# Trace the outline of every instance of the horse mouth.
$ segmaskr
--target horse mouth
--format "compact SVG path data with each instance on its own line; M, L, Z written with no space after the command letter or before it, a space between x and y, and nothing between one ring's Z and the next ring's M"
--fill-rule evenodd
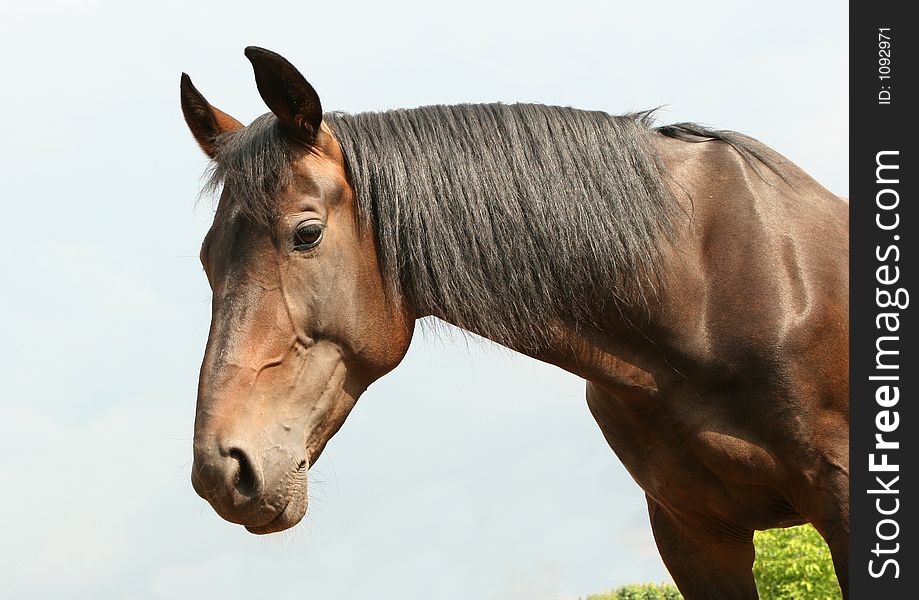
M272 520L265 524L257 526L244 526L251 533L259 535L264 535L279 532L293 527L301 521L306 513L308 501L308 497L304 490L292 496L284 507Z

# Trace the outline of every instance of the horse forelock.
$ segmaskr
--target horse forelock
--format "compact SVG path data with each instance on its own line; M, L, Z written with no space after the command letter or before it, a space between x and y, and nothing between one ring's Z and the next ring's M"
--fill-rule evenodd
M284 134L275 115L268 113L257 118L245 128L219 135L215 143L216 154L210 165L204 192L214 194L222 189L232 190L232 202L242 217L262 225L272 225L279 213L278 193L293 179L293 163L304 150Z

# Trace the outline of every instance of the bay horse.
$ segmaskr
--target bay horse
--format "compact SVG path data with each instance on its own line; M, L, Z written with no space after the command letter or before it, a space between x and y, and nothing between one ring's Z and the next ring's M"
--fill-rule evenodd
M183 115L200 147L213 159L210 184L223 191L199 255L213 293L210 331L199 380L194 436L193 486L221 517L261 535L297 525L307 510L307 472L369 385L399 364L409 346L416 320L432 316L585 378L587 403L608 443L645 493L655 541L674 580L686 598L755 598L753 531L812 522L828 543L842 590L848 589L848 205L779 154L747 136L688 123L655 127L649 113L622 116L536 104L435 106L364 114L323 113L317 92L287 59L264 49L248 47L258 90L270 111L246 126L208 103L183 73L180 86Z

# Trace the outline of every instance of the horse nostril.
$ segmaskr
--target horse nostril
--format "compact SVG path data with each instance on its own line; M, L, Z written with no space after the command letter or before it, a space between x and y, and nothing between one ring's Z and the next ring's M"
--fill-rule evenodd
M233 482L236 491L243 496L250 498L258 495L261 491L261 483L253 464L247 454L242 450L238 448L233 448L228 453L230 458L234 459L237 463L237 470Z

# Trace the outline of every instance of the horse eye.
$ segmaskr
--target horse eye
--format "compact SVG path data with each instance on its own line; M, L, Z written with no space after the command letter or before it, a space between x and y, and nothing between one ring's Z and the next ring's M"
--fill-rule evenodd
M296 230L294 244L294 249L300 251L309 250L318 246L322 239L324 230L324 226L317 223L307 223L299 226Z

